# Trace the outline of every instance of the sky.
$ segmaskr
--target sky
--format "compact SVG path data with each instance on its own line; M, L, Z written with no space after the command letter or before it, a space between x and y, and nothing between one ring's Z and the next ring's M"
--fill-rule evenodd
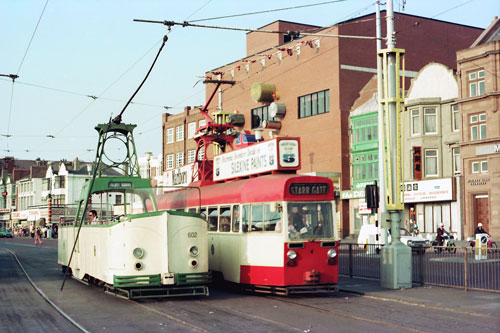
M162 141L161 124L162 114L166 112L173 114L183 111L184 106L204 105L205 89L200 81L206 72L245 57L246 32L207 29L176 26L170 32L165 25L133 22L134 19L184 22L224 16L262 11L271 11L266 13L197 22L201 24L256 29L276 20L284 20L326 27L348 19L373 13L375 9L375 0L276 0L272 1L206 0L173 1L169 0L0 0L0 75L19 75L14 84L10 78L0 76L0 158L11 155L17 159L72 160L77 157L84 161L94 160L98 136L94 128L96 124L106 122L119 113L144 78L157 53L164 35L169 38L149 78L123 115L123 122L137 124L134 134L138 156L150 151L156 156L160 154ZM486 28L500 11L500 0L394 0L394 11L470 26ZM308 5L325 3L320 5L279 11L271 10Z

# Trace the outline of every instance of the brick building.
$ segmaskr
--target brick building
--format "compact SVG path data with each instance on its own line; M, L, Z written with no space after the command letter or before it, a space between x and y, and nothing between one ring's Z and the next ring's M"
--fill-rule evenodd
M457 52L457 57L459 80L459 105L462 127L461 147L462 165L464 180L464 230L467 235L472 235L477 223L482 222L485 230L489 232L494 238L500 238L500 101L500 20L496 17L492 23L469 48Z
M336 35L375 36L375 13L325 28L321 28L289 22L277 21L261 28L265 30L299 30L321 34L294 39L290 35L253 32L247 34L247 57L207 72L207 77L216 72L223 73L223 80L236 80L236 85L223 87L222 103L225 113L237 111L245 116L244 131L263 126L263 120L276 120L280 122L281 130L264 130L264 137L268 138L270 134L284 136L301 136L302 168L300 172L336 173L341 175L340 186L342 190L350 189L350 175L348 125L349 112L361 89L376 72L376 43L374 39L360 39L331 37ZM406 49L406 69L414 73L432 60L452 68L456 68L456 51L470 45L481 33L482 29L404 14L395 13L397 47ZM286 106L286 115L280 118L271 118L268 112L271 100L256 103L250 93L255 83L273 83L277 93L274 101ZM341 228L343 237L349 233L348 202L341 202L339 208L342 218ZM164 141L169 128L172 137L172 127L179 126L164 119ZM215 111L219 101L217 95L209 106L209 112ZM206 95L210 96L214 88L214 84L206 84Z

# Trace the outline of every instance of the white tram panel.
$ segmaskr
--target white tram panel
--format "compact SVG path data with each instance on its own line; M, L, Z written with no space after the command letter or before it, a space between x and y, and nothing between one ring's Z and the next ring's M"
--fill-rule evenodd
M74 276L82 280L86 274L112 285L114 275L122 276L147 275L161 273L162 284L174 284L173 273L195 273L208 271L208 253L203 250L207 248L206 229L206 222L200 218L172 215L166 212L162 215L127 219L116 224L106 225L86 225L82 227L77 245L70 265ZM62 233L58 243L58 263L64 266L68 263L78 227L63 227L59 229ZM135 258L132 251L137 248L143 249L144 253L143 257L139 259ZM197 246L200 250L197 256L193 258L189 253L190 246Z

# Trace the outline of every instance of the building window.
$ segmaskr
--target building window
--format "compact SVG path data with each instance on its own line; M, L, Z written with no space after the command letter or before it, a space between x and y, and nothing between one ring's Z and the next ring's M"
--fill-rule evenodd
M460 148L456 147L454 148L452 148L453 166L453 173L456 175L461 173L460 153Z
M271 120L275 121L276 119L269 116L268 110L268 106L262 106L264 107L259 107L251 110L252 117L251 120L251 129L263 127L262 126L262 122L265 120Z
M456 132L459 131L459 111L458 104L454 104L453 106L452 104L452 131Z
M184 165L184 152L180 152L176 154L176 167L180 167L180 166Z
M468 74L469 90L469 96L472 97L479 96L485 94L485 79L484 81L485 74L484 70L480 70L478 71L472 72Z
M196 130L196 122L192 122L188 123L188 139L194 138Z
M365 152L361 153L353 154L353 184L355 188L357 183L361 183L365 184L374 180L378 179L378 152L379 151L375 152Z
M330 101L329 90L322 91L299 97L298 100L298 114L299 118L303 118L329 112Z
M424 162L425 176L438 176L438 153L437 149L425 149L424 152L425 158Z
M479 162L472 162L472 173L479 173Z
M427 134L437 134L437 116L436 109L434 108L424 108L424 133Z
M52 185L51 178L46 178L42 179L42 190L46 191L47 190L51 190Z
M205 126L206 126L206 119L202 119L198 121L199 127L199 128Z
M411 131L412 135L419 135L420 133L420 110L418 109L415 109L411 110Z
M482 161L480 162L481 168L481 173L487 173L488 171L488 162L486 161Z
M196 150L188 150L187 159L187 163L191 163L195 161Z
M65 186L65 176L56 176L55 179L54 188L57 189L64 188Z
M370 143L377 141L378 143L378 120L377 116L371 116L367 117L352 119L353 131L353 144L357 144Z
M166 143L169 144L174 142L174 128L168 128L166 134Z
M174 155L172 154L170 154L166 156L166 169L172 169L174 166Z
M203 160L205 152L205 147L201 147L199 150L198 155L198 160Z
M486 139L486 115L487 114L483 113L481 114L471 115L470 118L471 137L471 141Z
M184 139L184 126L182 125L176 127L176 141L183 141Z

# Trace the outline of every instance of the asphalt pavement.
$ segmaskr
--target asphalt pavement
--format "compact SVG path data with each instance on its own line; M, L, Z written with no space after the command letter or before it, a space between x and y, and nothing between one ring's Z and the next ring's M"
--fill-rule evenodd
M492 318L500 322L500 293L477 291L466 291L462 289L433 286L425 286L415 285L411 288L402 290L394 290L381 287L379 280L358 278L351 278L344 276L339 276L339 282L338 286L341 291L378 299L418 305L427 307L446 308L457 313L481 315L487 318ZM3 242L9 242L31 246L57 248L57 240L51 239L43 239L43 245L35 245L34 240L30 237L25 238L0 239L0 248Z

